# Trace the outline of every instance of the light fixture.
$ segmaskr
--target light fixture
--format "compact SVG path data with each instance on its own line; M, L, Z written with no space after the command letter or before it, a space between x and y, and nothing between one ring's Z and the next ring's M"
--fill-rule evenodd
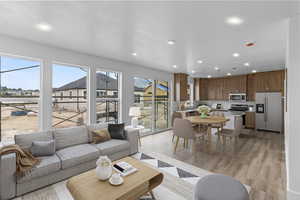
M239 57L241 55L238 53L233 53L233 55L232 53L233 57Z
M202 64L204 62L201 60L197 60L198 65L199 64Z
M257 71L256 70L252 70L252 73L256 73Z
M217 71L221 70L218 68L220 67L218 67L213 68Z
M168 40L168 42L166 42L170 45L174 45L175 44L175 40Z
M177 65L173 65L173 68L177 68Z
M246 62L245 64L244 62L244 66L248 66L246 67L250 66L250 63Z
M226 23L232 25L239 25L243 23L245 21L239 17L235 16L230 16L232 17L229 17L226 19Z
M209 75L208 74L207 78L211 78L213 76Z
M195 72L195 70L192 70L191 73L194 74Z
M231 73L227 73L227 76L231 76Z
M38 30L46 32L48 32L52 30L52 26L50 24L43 22L41 23L35 25L35 26Z
M132 56L137 56L137 54L138 53L134 52L133 51Z

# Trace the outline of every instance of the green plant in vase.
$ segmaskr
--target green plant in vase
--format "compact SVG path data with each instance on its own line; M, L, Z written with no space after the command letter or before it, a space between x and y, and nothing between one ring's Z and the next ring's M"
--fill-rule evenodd
M201 106L199 106L198 109L197 109L200 114L201 119L202 118L206 118L211 109L210 108L210 107L203 105Z

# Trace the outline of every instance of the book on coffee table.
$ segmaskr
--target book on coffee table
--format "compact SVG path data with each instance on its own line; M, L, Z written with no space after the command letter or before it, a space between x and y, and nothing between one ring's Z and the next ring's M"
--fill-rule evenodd
M119 162L113 165L113 169L119 173L123 176L126 176L131 174L137 171L137 169L135 168L130 164L126 162L122 161L123 162Z

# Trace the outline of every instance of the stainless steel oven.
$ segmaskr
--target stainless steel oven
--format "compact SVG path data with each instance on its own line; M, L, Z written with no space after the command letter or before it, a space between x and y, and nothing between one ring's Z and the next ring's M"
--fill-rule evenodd
M246 94L244 93L230 93L229 96L229 100L232 102L246 102Z

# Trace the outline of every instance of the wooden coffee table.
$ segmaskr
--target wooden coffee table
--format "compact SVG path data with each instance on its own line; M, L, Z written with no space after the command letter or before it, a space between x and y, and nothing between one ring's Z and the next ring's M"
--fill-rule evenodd
M67 187L70 192L75 200L134 200L148 193L149 193L154 197L152 191L154 188L161 184L163 178L163 174L151 167L145 164L140 161L130 157L128 157L115 161L114 163L122 161L128 162L133 166L138 169L138 171L128 176L124 177L124 183L119 186L113 186L107 181L100 181L96 176L95 170L91 170L71 178L67 181Z

